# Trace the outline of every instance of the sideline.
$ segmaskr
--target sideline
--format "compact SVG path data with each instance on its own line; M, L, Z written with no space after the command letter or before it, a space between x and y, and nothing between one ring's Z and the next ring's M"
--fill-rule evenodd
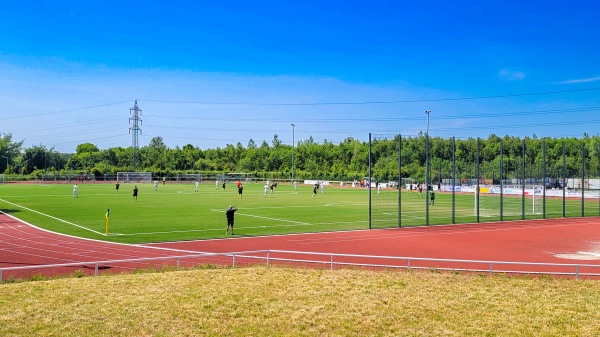
M14 206L19 207L26 210L46 217L74 226L91 232L97 234L101 236L106 236L105 234L85 227L53 216L34 210L21 205L10 202L0 198L0 202L1 201Z

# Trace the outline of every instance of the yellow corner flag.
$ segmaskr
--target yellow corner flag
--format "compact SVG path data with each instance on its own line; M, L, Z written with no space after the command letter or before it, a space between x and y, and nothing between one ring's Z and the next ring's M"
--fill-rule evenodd
M110 213L110 209L107 209L106 216L105 214L106 221L106 225L105 234L107 237L108 233L108 229Z

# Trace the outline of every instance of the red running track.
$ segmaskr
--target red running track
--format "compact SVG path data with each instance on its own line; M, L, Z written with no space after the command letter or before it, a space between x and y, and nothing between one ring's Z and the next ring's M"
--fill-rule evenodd
M205 240L139 245L124 245L72 237L49 232L24 223L10 216L0 214L0 268L33 265L43 265L76 262L85 262L175 256L184 255L188 252L229 252L255 250L284 250L310 252L427 258L551 263L583 264L600 265L600 218L577 218L438 226L353 231L256 237L236 237L214 240Z
M148 246L208 252L226 252L271 249L350 254L477 260L553 263L575 263L600 264L600 218L569 218L567 219L536 220L423 227L401 228L323 233L207 240L153 244Z
M69 236L55 233L44 230L23 222L11 216L0 214L0 268L33 266L57 264L80 263L80 265L66 268L55 268L51 270L37 269L26 270L8 275L4 275L3 280L10 276L19 277L25 277L35 274L41 274L49 276L66 274L77 271L82 271L87 274L94 273L93 265L87 266L83 263L96 261L119 260L142 258L157 258L185 254L167 250L131 245L118 244ZM142 264L128 266L130 268L141 268ZM108 266L103 266L104 270Z

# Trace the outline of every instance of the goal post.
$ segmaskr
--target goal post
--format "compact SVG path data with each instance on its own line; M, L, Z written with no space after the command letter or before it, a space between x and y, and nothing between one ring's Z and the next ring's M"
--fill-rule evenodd
M219 176L219 180L221 181L230 182L240 181L244 182L255 183L257 180L253 173L241 172L227 172L229 173L224 173Z
M543 215L543 191L541 186L528 186L525 191L524 206L522 203L523 191L521 187L516 187L508 186L503 188L503 206L500 202L500 186L491 186L489 187L481 187L479 197L476 189L473 190L474 200L474 211L473 215L476 216L478 211L480 216L488 218L500 216L500 207L502 207L503 216L510 217L516 217L521 216L523 212L527 215Z
M193 183L198 182L202 183L202 181L206 179L203 178L205 178L203 174L177 174L176 179L176 183L180 184L181 183Z
M118 182L129 183L151 183L152 181L152 173L150 172L117 172L117 180Z

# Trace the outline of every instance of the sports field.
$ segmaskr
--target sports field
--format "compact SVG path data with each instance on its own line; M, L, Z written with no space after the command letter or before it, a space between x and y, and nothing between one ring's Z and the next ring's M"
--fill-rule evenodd
M290 185L282 185L265 196L263 184L245 184L241 200L234 183L228 184L225 190L215 188L215 184L201 184L197 193L194 184L160 184L156 192L152 184L140 184L138 200L133 202L132 194L133 184L121 184L118 194L113 184L79 184L78 189L79 198L73 198L72 192L73 188L71 184L6 184L0 186L0 209L5 212L42 228L57 232L82 237L126 243L173 241L224 237L226 225L225 211L229 205L235 205L239 209L235 215L235 235L242 236L361 229L368 228L368 206L367 191L363 189L327 189L313 198L312 186L298 186L297 191ZM108 236L105 236L106 228L105 215L110 208Z
M75 236L124 243L140 243L218 238L225 237L226 220L224 212L229 205L235 205L238 209L235 218L235 236L250 236L362 229L369 228L368 191L363 188L351 188L327 187L313 198L313 186L299 185L296 191L292 185L281 184L272 194L270 189L265 197L263 183L245 184L242 199L238 198L237 189L233 183L227 185L224 191L220 186L217 190L214 183L201 184L197 193L193 183L159 185L156 192L152 184L140 184L138 201L133 201L132 194L133 184L121 184L118 194L113 184L86 184L79 184L79 198L73 197L71 184L10 184L0 185L0 210L45 229ZM397 190L372 191L372 227L377 228L397 226ZM402 192L402 226L425 225L425 200L415 192ZM448 193L436 193L436 204L429 207L430 224L447 224L452 222L452 195ZM459 223L476 222L473 194L455 194L455 221ZM498 220L498 197L482 197L480 222ZM521 198L505 197L504 211L506 220L520 218ZM562 216L562 199L547 199L547 215L554 217ZM581 216L581 200L567 200L568 216ZM590 216L599 211L597 202L588 202L585 208ZM528 219L541 218L541 214L530 213L532 201L528 198L526 205ZM106 236L106 213L110 209L108 232Z

